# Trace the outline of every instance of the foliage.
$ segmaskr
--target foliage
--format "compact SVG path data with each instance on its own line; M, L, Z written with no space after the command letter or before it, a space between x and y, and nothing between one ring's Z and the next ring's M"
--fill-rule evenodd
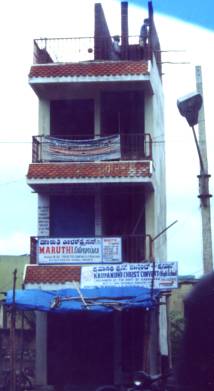
M170 336L171 344L172 360L172 364L174 365L180 348L182 335L183 335L184 327L184 319L180 312L175 312L175 311L170 313L169 319L170 323Z

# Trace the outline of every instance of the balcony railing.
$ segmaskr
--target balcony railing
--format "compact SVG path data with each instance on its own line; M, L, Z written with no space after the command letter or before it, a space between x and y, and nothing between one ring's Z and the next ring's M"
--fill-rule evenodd
M91 138L84 135L84 140L77 136L73 135L68 138L68 136L53 137L45 136L33 136L32 151L32 163L47 162L61 162L84 161L119 160L152 160L152 142L151 135L146 133L147 134L123 134L112 136Z
M108 36L108 37L86 37L64 38L50 38L34 39L34 53L33 60L34 64L42 64L57 63L86 61L103 60L136 60L149 59L150 53L149 45L144 49L139 46L139 36L128 36L128 44L126 47L120 46L120 53L118 57L115 57L113 49L113 37Z
M143 235L137 234L139 235L124 235L120 236L121 238L121 252L122 262L126 262L130 263L147 261L153 259L153 244L152 239L150 235ZM30 253L30 263L33 264L39 263L38 260L38 243L39 239L45 239L42 237L36 237L34 236L30 238L30 244L31 248ZM53 237L49 237L48 240L54 243L57 238ZM80 239L73 237L68 240ZM105 236L105 238L111 238L111 236ZM101 238L100 236L96 236L96 238ZM60 239L64 239L61 236Z
M113 39L108 33L103 36L97 35L93 37L65 38L54 38L34 39L34 64L46 64L54 62L72 62L100 60L114 60ZM128 36L122 39L120 38L120 51L119 60L149 60L153 61L153 57L155 57L160 76L162 75L161 64L161 56L160 45L153 17L153 8L151 0L148 4L148 18L150 27L148 41L144 48L140 47L139 42L139 36Z

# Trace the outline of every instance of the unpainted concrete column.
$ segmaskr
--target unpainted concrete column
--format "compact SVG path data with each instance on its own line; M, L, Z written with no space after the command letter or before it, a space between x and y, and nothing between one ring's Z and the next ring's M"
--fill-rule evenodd
M101 196L100 191L97 191L95 194L95 235L97 236L101 236L102 234L102 213Z
M122 368L122 313L119 311L115 311L114 314L114 385L118 385L122 384L123 379Z
M36 371L35 376L36 380L36 384L41 385L46 385L47 383L47 314L42 312L37 311L36 314L36 363L35 367Z
M95 136L100 136L101 132L101 121L100 106L100 95L99 90L95 95L94 99L95 109Z
M127 57L128 51L128 35L129 37L128 28L128 2L122 2L121 5L121 37L122 43L121 41L122 47L122 54L124 59L128 58Z

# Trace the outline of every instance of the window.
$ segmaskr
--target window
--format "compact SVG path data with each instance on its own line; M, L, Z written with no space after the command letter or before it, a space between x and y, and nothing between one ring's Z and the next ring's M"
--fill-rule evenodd
M52 101L50 107L50 117L51 135L59 137L60 136L73 136L73 138L81 139L82 138L89 138L93 137L94 133L94 101L90 99L83 99L81 100L64 100Z
M94 197L91 195L77 195L63 196L53 196L50 201L50 236L70 236L82 236L95 235L95 226Z

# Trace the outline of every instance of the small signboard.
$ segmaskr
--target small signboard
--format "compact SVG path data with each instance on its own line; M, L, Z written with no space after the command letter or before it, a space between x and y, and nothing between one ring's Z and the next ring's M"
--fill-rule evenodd
M100 263L117 263L122 261L121 252L121 238L103 238L39 238L37 244L37 259L39 264L70 264L79 263L83 264Z
M102 262L105 263L113 263L122 262L121 247L121 238L104 237L103 239L102 237Z
M177 279L178 277L177 266L176 262L146 262L142 263L127 263L103 265L83 266L81 272L81 288L108 287L135 287L140 286L148 288L152 287L163 290L177 288L178 283Z

